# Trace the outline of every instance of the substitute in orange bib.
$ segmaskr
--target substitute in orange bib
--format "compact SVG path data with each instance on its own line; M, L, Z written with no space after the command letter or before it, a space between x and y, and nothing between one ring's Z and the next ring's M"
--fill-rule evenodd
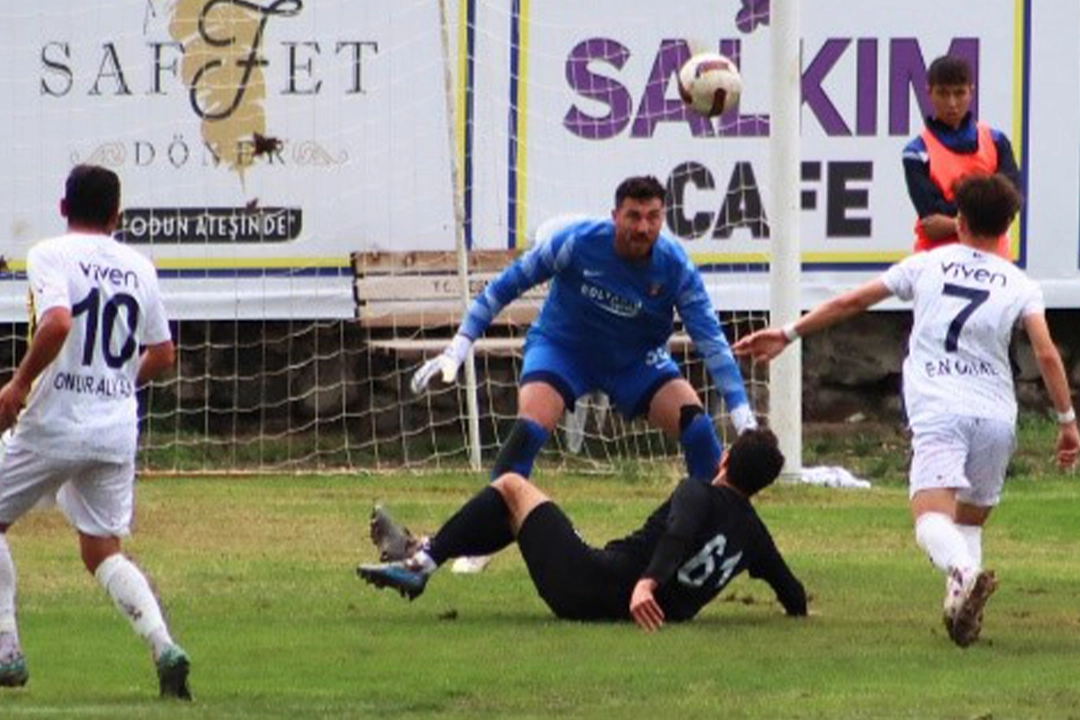
M927 74L928 90L933 112L927 119L924 130L906 145L903 152L903 162L909 195L917 213L914 251L919 252L957 241L957 211L953 191L954 184L965 175L1002 173L1020 189L1019 171L1010 141L1004 133L974 119L969 109L973 98L972 71L966 60L960 57L947 55L933 60ZM1007 259L1012 259L1007 232L999 238L996 253Z

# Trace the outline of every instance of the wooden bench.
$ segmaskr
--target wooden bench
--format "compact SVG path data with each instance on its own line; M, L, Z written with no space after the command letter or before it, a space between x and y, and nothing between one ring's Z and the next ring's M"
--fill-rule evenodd
M462 302L456 253L449 251L410 251L401 253L379 252L355 252L351 258L354 275L354 293L358 323L373 331L368 343L374 350L406 356L432 356L445 348L449 336L462 320L466 309ZM491 324L493 328L502 330L481 338L473 345L478 354L498 356L520 355L528 327L536 318L547 292L546 283L530 290L503 309ZM469 298L473 298L495 277L519 256L515 250L481 250L469 252ZM682 332L674 334L669 344L672 352L686 353L690 346L689 336ZM445 337L413 337L420 329L429 330L433 328L448 330Z
M386 333L375 333L369 344L373 349L404 355L430 355L441 351L447 344L446 338L417 338L391 335L393 330L400 329L413 336L418 329L446 328L451 334L463 318L467 307L462 303L456 253L446 251L410 251L405 253L359 252L352 255L357 318L361 326ZM528 325L534 321L546 295L546 284L532 289L509 305L496 317L492 326L506 328L509 335L520 328L520 336L480 338L474 346L475 352L493 355L519 355ZM500 272L515 260L518 253L512 250L482 250L469 252L469 298L473 298Z

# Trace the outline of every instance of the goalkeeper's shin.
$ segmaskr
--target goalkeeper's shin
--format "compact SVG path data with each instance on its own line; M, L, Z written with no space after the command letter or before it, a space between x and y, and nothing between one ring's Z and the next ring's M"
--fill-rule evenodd
M684 405L680 411L680 441L684 454L689 477L707 483L711 482L718 472L722 449L710 416L698 405Z

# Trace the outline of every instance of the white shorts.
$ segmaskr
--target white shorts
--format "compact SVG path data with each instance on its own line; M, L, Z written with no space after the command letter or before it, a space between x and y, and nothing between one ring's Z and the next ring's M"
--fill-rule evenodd
M53 496L71 524L82 533L96 537L125 536L129 534L133 510L134 461L120 463L95 460L58 458L30 451L7 448L0 460L0 523L9 525L15 522L39 501Z
M999 503L1008 464L1016 446L1015 425L998 420L958 416L945 416L913 425L913 455L910 477L909 497L913 497L918 491L941 488L957 488L957 501L981 507L992 507Z

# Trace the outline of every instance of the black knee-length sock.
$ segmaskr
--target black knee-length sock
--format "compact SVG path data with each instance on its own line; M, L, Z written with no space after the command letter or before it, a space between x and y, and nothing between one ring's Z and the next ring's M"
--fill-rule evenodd
M501 494L491 486L487 486L464 505L440 528L431 541L428 553L437 565L441 565L449 559L462 556L475 556L492 554L515 542L511 528L508 507Z

